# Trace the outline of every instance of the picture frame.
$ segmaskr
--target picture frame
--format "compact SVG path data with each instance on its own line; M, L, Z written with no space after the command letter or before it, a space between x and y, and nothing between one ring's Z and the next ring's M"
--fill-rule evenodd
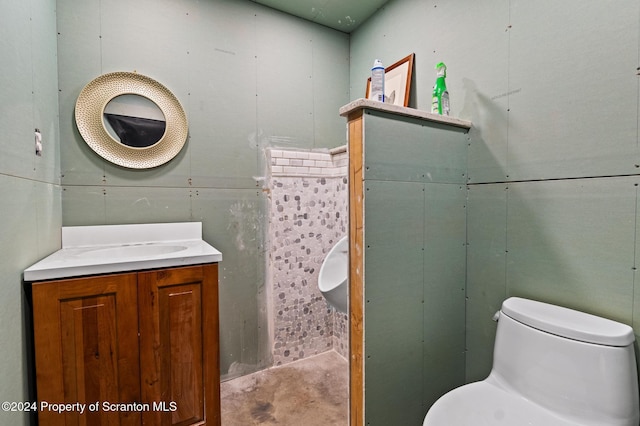
M385 68L385 103L407 107L409 103L412 76L415 53L410 54L390 66ZM371 77L368 77L365 98L370 100L371 92Z

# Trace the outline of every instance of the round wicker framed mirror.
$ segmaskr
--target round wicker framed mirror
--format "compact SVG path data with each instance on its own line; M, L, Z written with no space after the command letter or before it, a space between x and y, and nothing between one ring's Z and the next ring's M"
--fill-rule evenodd
M157 167L169 161L177 155L185 144L188 134L187 117L180 103L170 90L152 78L137 73L125 72L114 72L101 75L86 85L78 97L75 108L75 118L78 129L86 143L99 155L111 162L127 168L142 169ZM164 122L141 117L133 108L131 114L123 113L117 115L105 113L105 109L112 100L123 95L136 95L146 99L157 106L164 118ZM136 141L144 140L148 133L154 133L154 139L147 143L140 143ZM111 123L116 130L106 128Z

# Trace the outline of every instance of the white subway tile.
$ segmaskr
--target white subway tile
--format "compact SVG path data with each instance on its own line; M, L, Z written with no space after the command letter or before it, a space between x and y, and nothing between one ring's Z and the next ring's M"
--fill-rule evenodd
M295 158L302 159L309 159L310 153L311 152L305 151L296 151L295 154Z
M286 174L295 176L306 175L309 173L309 168L307 167L287 166L289 167L284 166L284 171Z
M330 154L324 153L313 152L309 153L309 159L314 160L321 160L325 161L328 159L329 155Z
M332 167L332 165L331 161L327 161L317 160L315 166L317 167L328 168Z
M279 149L269 149L271 172L272 176L292 177L296 176L337 177L346 176L348 172L348 154L344 151L344 147L338 147L326 152L320 152L311 150Z

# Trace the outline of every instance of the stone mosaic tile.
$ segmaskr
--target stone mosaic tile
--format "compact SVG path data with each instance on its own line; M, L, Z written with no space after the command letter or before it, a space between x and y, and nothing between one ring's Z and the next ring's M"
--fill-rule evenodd
M279 365L323 352L333 348L347 358L348 352L348 336L347 315L336 312L324 299L317 286L319 272L323 259L336 242L346 234L348 229L348 188L346 176L304 177L271 176L269 184L271 202L269 232L270 249L269 260L272 286L273 332L273 365Z

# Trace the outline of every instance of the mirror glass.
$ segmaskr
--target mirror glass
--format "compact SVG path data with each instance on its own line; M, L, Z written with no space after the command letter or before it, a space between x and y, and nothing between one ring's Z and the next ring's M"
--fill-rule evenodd
M166 121L163 113L155 103L146 97L134 94L125 94L114 97L105 107L103 117L103 123L108 133L117 141L129 147L143 148L151 146L160 141L166 130Z

